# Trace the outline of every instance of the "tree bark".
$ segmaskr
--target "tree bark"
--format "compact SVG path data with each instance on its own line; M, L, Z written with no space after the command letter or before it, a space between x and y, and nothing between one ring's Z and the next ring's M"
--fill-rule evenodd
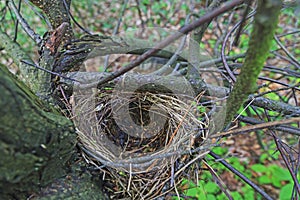
M76 142L76 134L72 122L68 119L62 116L58 111L51 107L46 105L41 101L29 90L27 86L19 81L7 70L5 66L0 65L0 91L1 93L0 106L1 113L0 118L0 150L1 154L0 165L0 199L25 199L29 197L33 194L39 192L40 188L46 186L56 180L56 187L65 188L64 190L53 190L57 192L43 193L44 196L63 197L89 193L90 194L98 193L97 196L102 196L101 190L96 190L88 175L79 177L76 173L71 173L69 166L76 157L76 150L75 146ZM75 178L64 179L68 175ZM72 167L80 165L76 164Z
M21 74L26 75L25 80L26 86L9 73L4 66L0 66L0 90L1 94L0 105L1 112L0 119L0 151L1 155L0 164L0 199L24 199L34 197L41 199L64 199L68 198L77 199L105 199L101 190L101 181L88 172L86 164L77 157L76 136L73 124L69 119L63 117L61 113L38 98L27 87L37 93L48 95L52 75L46 72L37 71L25 64L20 60L32 61L27 55L22 53L20 46L6 42L10 40L7 34L0 32L1 45L5 48L20 68ZM90 35L70 42L66 49L60 49L56 46L54 54L51 47L44 50L39 63L42 68L59 73L67 72L72 68L78 66L85 60L96 56L114 53L133 53L140 54L154 46L153 45L131 38L113 37ZM212 91L216 97L225 97L229 92L228 88L211 86L204 83L199 79L187 79L191 82L180 81L174 76L160 76L126 74L126 80L134 85L145 84L149 82L159 83L163 86L173 82L179 91L183 91L191 84L196 94L206 90ZM53 29L59 32L59 27L64 23L68 25L65 31L61 31L65 38L56 43L61 46L74 37L69 23L68 8L71 0L66 0L68 6L64 6L63 1L57 0L31 0L32 3L41 8L50 20ZM242 102L236 100L236 98L244 100L249 94L253 93L253 85L246 85L250 90L241 98L238 91L235 99L233 96L229 102L233 102L227 110L230 120ZM274 104L271 109L288 114L300 115L299 109L280 104ZM88 73L77 73L78 78L97 82L109 75ZM156 56L168 58L176 51L169 48L157 52ZM254 100L254 105L268 108L271 101L267 101L263 98ZM70 89L74 86L72 80L61 78L59 84L67 85ZM146 85L145 90L158 90L157 85ZM178 59L186 61L188 57L184 51ZM108 84L113 84L121 80L125 80L125 76L113 80ZM244 79L240 74L242 82L248 84L249 80ZM56 38L55 32L46 39ZM246 63L245 65L254 66L262 64ZM251 60L255 55L249 54L247 59ZM78 79L70 73L68 77ZM272 34L262 33L271 38ZM257 73L261 69L255 69ZM243 85L240 90L244 91ZM166 89L162 87L160 91Z
M279 15L282 3L282 0L266 0L264 1L258 1L258 5L257 12L254 19L254 24L249 43L249 47L247 51L245 61L235 84L233 90L228 99L228 104L226 110L227 117L226 118L225 125L227 125L232 119L249 95L255 93L257 85L256 83L258 76L261 71L269 53L269 51L278 22Z

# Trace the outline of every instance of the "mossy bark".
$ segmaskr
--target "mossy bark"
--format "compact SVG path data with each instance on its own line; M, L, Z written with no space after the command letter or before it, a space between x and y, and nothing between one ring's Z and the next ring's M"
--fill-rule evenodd
M37 69L34 68L29 66L21 61L23 60L28 62L33 63L32 59L28 56L19 44L15 42L4 32L0 29L0 46L4 49L5 49L8 55L12 58L14 62L19 68L21 76L22 81L32 90L36 90L37 84L37 78L36 80L37 75L37 73L36 75Z
M254 19L254 24L249 43L249 47L247 51L245 61L240 73L235 84L232 92L229 97L227 103L226 114L226 118L225 125L229 123L237 112L248 96L256 91L257 87L256 83L258 76L261 71L269 53L275 30L277 26L278 22L278 18L282 2L281 0L260 0L258 2L257 13Z
M66 163L74 151L74 146L76 139L72 122L56 113L47 112L47 109L40 100L35 97L25 85L15 79L4 66L0 66L0 91L1 93L0 106L1 113L0 118L0 149L1 153L0 166L0 185L1 195L10 195L15 194L15 196L23 199L29 191L37 191L39 187L46 185L54 179L60 177L65 174L64 168Z
M60 26L63 22L70 24L70 20L68 12L69 7L70 9L71 0L66 0L66 6L64 5L64 1L60 0L30 0L33 4L39 8L45 13L51 24L53 30ZM74 37L73 31L71 26L69 26L67 31L66 32L65 39L68 40Z
M86 167L84 162L73 161L78 159L76 148L76 136L74 127L71 121L63 116L57 111L38 99L29 89L27 86L18 80L7 70L5 66L0 65L0 90L1 94L0 103L0 151L1 155L0 164L0 199L25 199L29 198L48 199L105 199L101 189L101 180L95 181L93 176L87 171L82 172Z

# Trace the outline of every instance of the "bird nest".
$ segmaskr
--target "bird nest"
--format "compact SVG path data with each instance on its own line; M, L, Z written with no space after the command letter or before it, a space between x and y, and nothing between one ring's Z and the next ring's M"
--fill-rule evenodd
M79 139L83 150L86 161L94 165L104 173L103 179L105 183L111 183L105 186L113 199L129 197L133 199L150 199L165 195L175 191L178 194L176 187L182 183L183 175L194 173L195 170L188 170L191 166L208 153L212 143L208 136L209 119L206 114L206 110L198 106L201 95L194 98L188 96L175 94L167 91L146 91L142 89L133 91L121 91L115 92L113 88L104 88L100 89L95 89L91 92L82 91L76 95L76 105L73 111Z

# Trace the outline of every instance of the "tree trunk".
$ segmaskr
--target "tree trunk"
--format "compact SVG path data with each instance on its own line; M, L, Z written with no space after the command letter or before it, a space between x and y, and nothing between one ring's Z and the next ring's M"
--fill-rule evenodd
M96 187L90 179L91 177L87 174L80 176L74 172L74 168L83 164L78 161L75 165L73 160L76 159L76 135L73 125L70 120L62 116L59 112L47 105L45 105L22 83L15 78L2 64L0 67L0 90L1 94L0 105L1 112L0 119L0 149L1 153L0 166L0 199L25 199L31 196L32 198L42 188L52 183L50 190L44 189L42 196L50 196L56 199L79 195L82 197L85 193L89 196L94 196L98 198L102 196L101 190L94 188ZM73 171L70 166L72 163Z

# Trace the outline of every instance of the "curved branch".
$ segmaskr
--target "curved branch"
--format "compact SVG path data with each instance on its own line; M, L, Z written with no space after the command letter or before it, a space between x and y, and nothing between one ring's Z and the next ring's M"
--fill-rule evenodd
M289 115L294 117L299 116L300 116L300 107L291 105L283 102L273 100L266 98L260 97L256 97L252 104L252 105L256 105L254 106L265 108L269 110L275 111L281 113L285 115Z
M186 34L200 26L205 23L208 22L215 17L231 9L237 5L238 5L244 2L241 0L234 0L225 4L219 8L214 10L213 11L206 14L202 17L194 22L186 26L182 27L179 31L168 37L162 41L154 47L143 54L126 66L124 67L120 70L115 72L111 75L105 79L104 79L99 83L100 85L105 83L131 70L143 62L150 57L154 55L162 49L169 45L170 44L175 40L179 39L184 34Z
M209 91L209 95L220 98L226 97L230 91L228 88L206 84L202 82L182 82L175 76L158 76L135 74L126 74L126 76L122 76L109 83L112 87L116 83L120 81L124 78L129 78L125 81L132 81L132 84L138 85L142 85L148 81L163 83L161 84L173 82L176 88L182 88L182 92L186 88L186 84L190 84L195 91L196 95L204 91ZM99 86L99 82L104 79L110 75L109 73L105 73L89 72L91 73L83 72L70 72L65 75L66 78L62 77L60 80L60 84L66 85L66 90L71 91L74 86L81 88L95 87ZM272 100L262 97L257 97L253 99L253 95L249 95L248 101L252 101L252 105L277 112L286 115L296 117L300 117L300 108L286 103ZM148 87L148 89L153 90L157 89L155 85L152 89ZM75 82L71 80L76 80Z

